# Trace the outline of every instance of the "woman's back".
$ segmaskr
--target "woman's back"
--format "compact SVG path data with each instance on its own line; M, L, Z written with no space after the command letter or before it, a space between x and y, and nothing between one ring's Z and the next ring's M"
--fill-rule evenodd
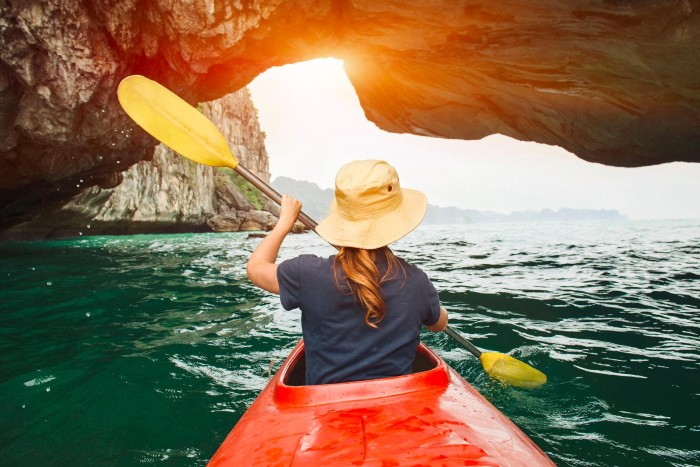
M304 255L282 262L277 271L282 306L288 310L299 307L302 312L302 327L306 350L307 367L306 378L307 384L320 384L352 381L410 374L422 326L434 324L440 316L440 305L435 289L423 271L397 258L399 268L379 285L386 307L386 315L374 328L365 323L365 311L356 294L348 288L345 274L334 256L323 258L311 255ZM381 255L377 255L378 277L384 277L387 269L387 260Z
M283 240L292 229L301 208L301 203L285 194L282 198L280 217L275 227L257 247L248 261L248 276L254 284L270 292L280 294L282 305L288 310L299 307L302 311L302 327L307 353L307 385L378 378L408 374L417 349L422 325L433 331L442 331L447 323L447 312L440 305L435 289L422 271L396 258L387 246L410 232L420 224L427 209L427 199L422 192L401 188L396 170L383 160L354 161L342 167L337 174L335 196L328 216L316 226L316 232L340 251L336 256L323 259L308 254L277 264L276 259Z

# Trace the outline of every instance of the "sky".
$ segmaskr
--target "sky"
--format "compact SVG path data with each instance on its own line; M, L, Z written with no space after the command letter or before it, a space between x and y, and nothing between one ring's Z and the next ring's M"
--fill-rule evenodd
M340 60L327 58L269 69L248 86L258 111L261 128L265 132L272 180L279 176L314 182L322 188L333 188L336 171L345 163L358 159L384 159L396 167L403 187L418 189L426 193L431 204L506 213L547 208L615 209L632 219L700 218L700 164L674 163L638 168L617 168L583 161L560 147L516 140L498 134L474 141L451 140L385 132L367 120Z

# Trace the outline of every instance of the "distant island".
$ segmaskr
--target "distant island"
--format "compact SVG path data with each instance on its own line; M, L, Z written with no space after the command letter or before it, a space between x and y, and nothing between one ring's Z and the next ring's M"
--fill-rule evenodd
M628 218L616 210L577 209L563 208L555 211L551 209L517 211L506 214L490 211L483 211L453 207L441 207L430 204L423 223L430 224L459 224L482 223L535 222L569 221L612 220L624 220ZM300 181L287 177L279 176L272 182L272 186L281 193L287 193L302 200L304 212L318 221L326 216L334 194L333 189L322 189L314 183L306 181Z

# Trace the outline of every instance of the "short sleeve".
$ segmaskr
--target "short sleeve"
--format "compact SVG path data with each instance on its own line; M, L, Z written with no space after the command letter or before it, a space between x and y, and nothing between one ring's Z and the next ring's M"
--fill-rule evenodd
M285 310L291 310L300 307L300 290L301 286L300 267L300 257L283 261L278 265L277 272L277 276L280 292L280 302Z
M434 286L425 274L427 301L427 306L423 318L423 324L427 326L431 326L437 323L440 317L440 301L436 290Z

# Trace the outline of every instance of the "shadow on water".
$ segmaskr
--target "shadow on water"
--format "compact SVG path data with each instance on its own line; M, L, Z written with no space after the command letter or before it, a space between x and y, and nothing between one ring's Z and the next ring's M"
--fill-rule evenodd
M57 464L131 465L145 463L200 466L207 461L301 336L298 312L284 312L275 297L253 288L245 277L245 260L259 240L248 240L244 233L83 238L53 242L0 244L3 313L0 317L0 376L2 465L26 465L31 455ZM700 365L700 277L697 272L700 261L700 223L689 221L681 225L647 223L559 224L479 225L422 228L394 245L397 253L426 270L451 314L451 325L484 350L505 351L547 373L550 382L535 391L505 387L487 377L476 359L444 335L424 333L423 338L454 368L517 424L560 465L696 465L700 463L697 376ZM290 236L281 254L284 259L301 253L332 254L333 250L312 234Z

